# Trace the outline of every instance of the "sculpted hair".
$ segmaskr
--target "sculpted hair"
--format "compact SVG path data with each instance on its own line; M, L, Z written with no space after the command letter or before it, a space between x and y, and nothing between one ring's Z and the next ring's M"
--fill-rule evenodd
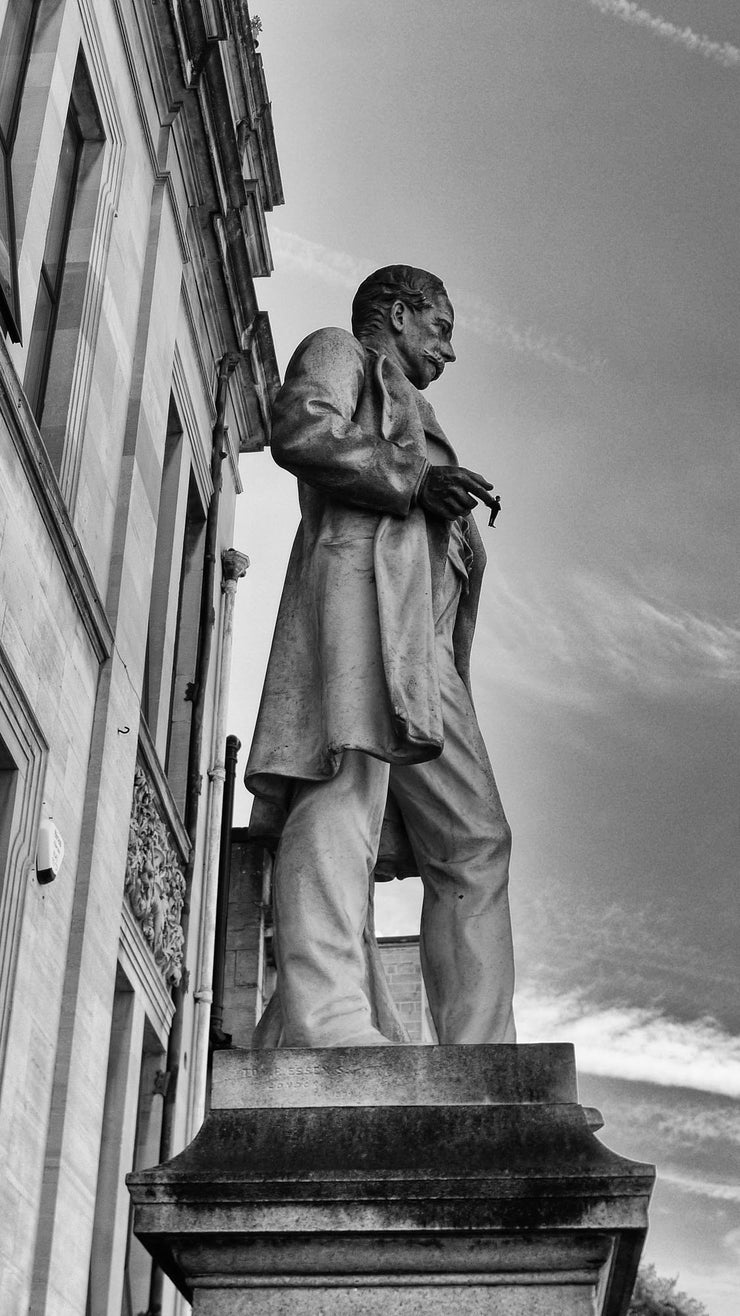
M352 333L358 338L367 337L382 329L387 309L398 299L415 311L431 305L440 295L449 298L443 283L438 277L424 270L404 265L393 265L379 269L367 277L358 288L352 303Z

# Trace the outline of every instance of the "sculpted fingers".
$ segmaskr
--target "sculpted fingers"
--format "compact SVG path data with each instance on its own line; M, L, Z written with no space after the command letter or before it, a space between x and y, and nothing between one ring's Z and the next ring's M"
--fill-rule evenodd
M483 475L469 470L465 468L448 468L461 477L471 491L479 491L483 494L493 488L492 483Z
M466 479L466 488L478 499L491 508L494 506L495 500L491 492L493 489L493 484L480 474L461 468L458 473Z
M462 468L432 465L429 470L425 480L418 493L417 501L428 514L450 520L470 512L476 505L478 498L490 504L490 496L488 491L493 487L483 476Z

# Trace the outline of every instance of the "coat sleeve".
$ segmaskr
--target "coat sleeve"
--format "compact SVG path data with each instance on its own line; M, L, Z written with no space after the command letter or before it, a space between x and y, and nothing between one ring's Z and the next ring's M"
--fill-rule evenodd
M326 329L315 332L300 345L289 364L284 382L273 408L271 450L276 462L307 484L348 505L387 514L407 516L429 464L419 453L395 440L382 421L388 405L382 378L382 363L375 363L375 376L366 381L366 362L362 346L352 335L340 329ZM371 426L358 424L354 418L362 395L367 386L378 392L377 406L362 413L377 416L379 422Z

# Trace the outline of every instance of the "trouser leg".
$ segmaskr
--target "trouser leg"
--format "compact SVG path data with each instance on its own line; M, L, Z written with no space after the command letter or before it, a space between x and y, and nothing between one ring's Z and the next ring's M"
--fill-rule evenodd
M278 984L283 1021L283 1045L293 1046L385 1045L389 1041L372 1026L363 949L363 935L367 914L369 878L375 862L387 792L389 765L358 751L346 751L336 777L320 783L304 782L298 787L279 846L273 876Z
M438 759L408 768L391 768L390 788L399 804L424 883L420 947L425 984L440 1043L491 1043L515 1041L512 1001L514 982L513 954L507 886L511 836L469 695L453 664L441 654L439 663L445 734L444 751Z

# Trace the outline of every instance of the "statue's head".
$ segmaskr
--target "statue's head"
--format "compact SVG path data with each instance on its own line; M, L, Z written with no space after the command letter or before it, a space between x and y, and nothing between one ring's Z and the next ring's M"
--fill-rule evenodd
M455 315L442 280L428 271L404 265L392 265L377 270L362 282L355 295L352 306L352 333L364 342L380 342L396 360L406 375L417 388L423 389L441 374L446 363L456 359L450 343Z
M388 312L395 301L400 300L413 310L418 310L432 305L435 299L440 296L447 298L446 290L441 279L427 271L404 265L391 265L377 270L366 278L358 288L352 303L352 333L359 338L369 337L385 327Z

